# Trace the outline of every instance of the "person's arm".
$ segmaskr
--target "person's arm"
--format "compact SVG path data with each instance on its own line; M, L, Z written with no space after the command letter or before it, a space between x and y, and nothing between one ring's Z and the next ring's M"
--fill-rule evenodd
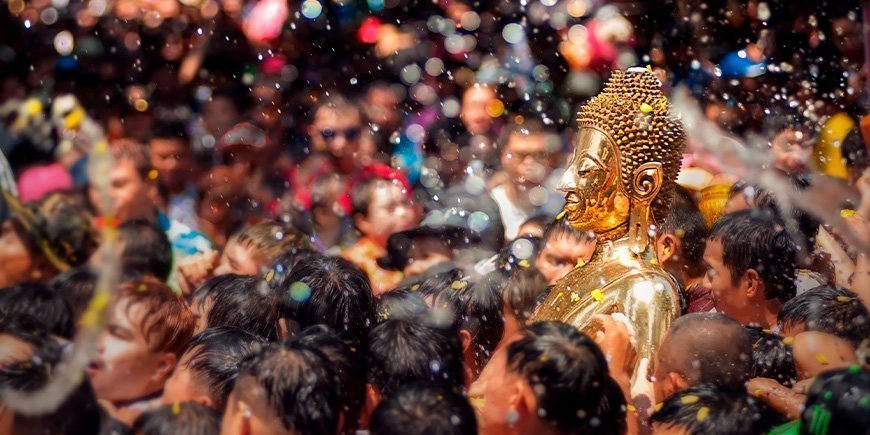
M785 416L790 420L798 419L800 418L803 406L807 397L795 391L780 384L775 380L767 378L754 378L749 380L747 387L749 393L763 402L779 413Z

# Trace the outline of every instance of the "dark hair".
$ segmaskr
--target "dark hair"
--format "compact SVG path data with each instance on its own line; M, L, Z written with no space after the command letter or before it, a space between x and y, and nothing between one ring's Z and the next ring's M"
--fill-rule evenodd
M232 327L222 326L207 329L193 337L186 345L179 360L186 360L186 364L194 376L207 390L210 398L217 408L222 409L238 375L239 363L259 349L259 345L265 342L262 338L244 330Z
M506 305L519 322L524 324L532 315L543 298L548 294L549 290L548 284L545 277L536 269L532 267L526 267L522 268L518 268L509 278L503 292L504 301Z
M476 435L478 428L474 411L467 399L457 391L436 383L414 383L402 387L394 394L380 403L373 413L370 424L371 435L422 435L427 434L450 435Z
M557 136L555 129L544 123L539 117L532 116L521 117L521 121L510 120L502 129L497 142L499 149L503 152L507 147L512 135L531 136L554 136L556 140L551 147L548 147L548 152L554 153L559 151L562 145Z
M801 416L801 434L820 434L859 433L862 429L866 434L870 423L870 416L867 401L870 396L870 371L863 369L857 364L847 369L830 371L819 374L810 387L804 409Z
M74 323L78 321L81 316L85 311L96 287L98 276L94 270L87 266L80 266L71 268L52 279L49 284L53 292L61 298L66 301L70 309Z
M273 294L265 290L266 283L252 276L245 276L233 274L226 274L211 278L194 291L193 302L201 313L205 313L205 307L210 306L205 316L207 327L230 326L250 332L270 341L278 340L280 330L277 303Z
M746 327L752 346L752 362L749 372L749 378L755 378L760 377L773 379L785 386L790 387L796 382L797 376L793 355L791 347L784 342L782 336L756 326L748 326Z
M283 286L274 289L281 303L282 316L297 321L300 330L316 324L325 324L331 328L354 348L360 351L365 349L366 336L374 323L374 298L369 281L365 273L343 258L318 256L310 259L292 269Z
M791 207L787 216L783 213L783 210L776 201L776 197L774 193L767 189L761 188L756 188L755 199L755 207L767 210L773 214L782 222L789 224L792 219L796 226L795 230L800 234L791 233L799 238L801 243L794 243L800 252L796 252L802 257L811 257L816 238L818 234L820 226L820 221L811 214L797 207ZM788 179L799 192L810 188L810 183L805 175L789 175Z
M145 304L147 308L141 322L138 326L148 342L149 348L153 351L158 350L179 355L186 344L193 335L195 327L195 318L184 300L164 284L154 281L132 281L120 284L116 294L117 300L124 300L128 301L127 309L136 304Z
M31 316L39 321L49 333L68 339L73 336L73 316L68 304L47 285L39 283L22 283L0 290L0 317L6 318L15 316L19 314L25 314Z
M796 290L796 249L795 244L784 229L781 223L768 212L756 210L747 210L724 215L712 228L710 239L721 242L723 249L723 263L731 272L732 280L735 284L748 269L756 270L765 286L765 299L778 299L782 304L794 297Z
M558 237L575 239L579 241L585 241L595 239L595 234L591 232L578 230L578 229L571 225L569 220L563 217L561 219L557 219L552 222L545 229L541 241L541 245L543 248L547 241Z
M316 325L307 328L298 335L294 340L299 346L320 351L334 370L338 379L341 408L344 425L341 432L349 434L355 433L365 397L365 373L364 362L359 353L352 350L345 341L324 325Z
M498 271L507 276L523 268L527 268L533 264L539 252L543 245L541 237L522 236L516 238L509 243L500 251L496 260L496 267Z
M746 394L745 390L726 388L710 384L700 384L688 388L671 396L662 402L661 406L651 417L651 424L658 424L668 428L682 429L693 435L763 434L780 421L762 402Z
M338 430L341 397L334 369L322 352L291 340L281 345L273 344L250 356L243 362L233 393L242 398L258 394L257 389L262 390L265 400L261 399L253 402L265 402L270 408L270 414L275 415L285 429L301 435L335 434Z
M55 369L61 360L62 351L58 342L47 335L48 331L40 330L41 325L25 314L18 317L3 317L0 333L10 335L29 344L32 349L32 356L26 360L11 361L5 360L0 368L0 389L11 389L26 392L38 391L47 385L55 374ZM89 382L85 381L79 384L60 404L57 408L46 414L31 416L16 413L13 420L13 433L90 434L98 433L100 426L100 409L94 392Z
M313 249L307 248L291 248L282 252L275 260L270 271L265 273L265 278L271 289L284 288L289 284L286 280L290 273L297 265L307 261L314 257L323 255ZM279 304L280 312L285 312L285 308L286 302L283 300L279 300Z
M370 176L361 180L354 185L351 192L351 218L357 215L368 216L370 206L372 202L375 188L379 183L392 183L389 179L376 176Z
M426 280L435 280L436 284L432 290L432 308L446 308L450 310L455 319L454 323L457 329L468 331L472 338L472 347L475 360L481 368L488 362L495 348L501 339L504 331L503 304L500 285L503 280L502 276L497 273L489 274L473 282L460 269L454 269Z
M527 333L508 347L507 362L508 369L518 374L529 383L537 399L539 416L563 433L625 433L626 402L619 387L609 374L607 362L602 352L594 342L574 327L560 322L537 322L529 326Z
M376 302L376 321L379 323L392 318L416 319L424 317L428 312L428 307L425 301L419 292L411 289L415 286L418 290L421 284L414 284L407 287L401 287L389 292L380 295L375 298Z
M667 214L660 227L659 234L671 234L676 236L682 241L682 254L686 262L691 265L703 265L703 256L708 232L705 217L698 207L697 203L689 191L678 184L675 188L673 198Z
M369 348L367 360L367 381L378 389L382 397L388 397L397 391L401 385L417 381L428 381L439 382L453 388L462 389L464 382L461 344L457 332L430 326L424 319L410 319L391 318L373 328L369 336Z
M212 435L220 432L221 422L221 414L217 410L192 402L167 405L145 412L136 419L132 427L134 435L172 435L176 434L197 435Z
M168 120L158 120L153 125L150 130L150 139L155 139L178 140L184 143L185 146L190 146L190 140L184 124L180 121Z
M254 225L246 227L234 234L231 238L238 244L252 248L256 254L257 259L266 263L259 265L263 268L271 266L281 254L289 250L310 248L311 246L307 236L291 226L275 221L262 221Z
M112 160L115 164L122 160L127 160L133 163L136 172L143 181L147 182L149 179L149 174L154 168L149 155L148 151L144 145L131 139L121 138L111 142L110 149Z
M165 282L170 274L173 263L173 254L170 242L165 232L152 222L141 220L132 220L122 223L118 228L118 236L123 246L123 251L120 256L120 265L121 269L140 279L151 276Z
M870 313L855 293L842 288L830 286L821 286L809 290L797 296L783 305L778 315L778 321L781 326L802 326L808 331L818 331L828 333L848 340L857 348L870 334Z

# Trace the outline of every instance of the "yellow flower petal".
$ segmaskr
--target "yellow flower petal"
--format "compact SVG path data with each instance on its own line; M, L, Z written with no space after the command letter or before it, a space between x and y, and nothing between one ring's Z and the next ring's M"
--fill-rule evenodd
M789 346L793 345L794 341L794 338L792 337L784 337L782 341L783 341L783 343Z
M841 295L840 295L836 298L838 302L846 302L852 300L852 298L847 296Z
M708 417L709 413L709 408L705 406L703 406L698 409L696 416L697 421L702 421L704 420Z
M520 261L519 260L518 265L521 267L526 268L530 267L530 264L528 260L524 259Z
M567 210L563 210L556 216L556 220L560 220L565 217L566 213L567 215Z
M580 300L579 294L578 296L577 293L573 292L572 292L570 296L570 298L572 302L576 302Z
M646 103L642 103L640 107L641 112L646 113L648 113L652 111L653 110L652 106Z
M180 404L179 402L174 402L172 406L172 411L173 415L177 415L180 414L181 411Z
M690 405L698 402L700 399L698 396L694 395L685 395L681 397L681 403L685 405Z
M841 217L846 218L853 217L856 213L856 211L852 209L842 209L840 212Z
M459 291L467 287L467 282L460 280L455 280L451 285L452 289Z
M579 268L584 266L587 264L585 259L581 258L578 258L578 260L575 266L575 268Z
M829 363L825 355L820 353L815 355L816 359L820 364L825 365L829 364Z
M593 299L595 299L597 302L602 303L604 299L604 295L601 289L595 289L590 293Z

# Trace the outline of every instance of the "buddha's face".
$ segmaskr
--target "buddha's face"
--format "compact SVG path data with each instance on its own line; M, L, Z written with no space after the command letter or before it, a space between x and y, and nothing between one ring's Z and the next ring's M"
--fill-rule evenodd
M560 183L559 189L566 193L566 217L575 228L600 234L605 234L628 221L630 202L624 190L621 178L619 158L616 146L608 136L599 130L588 127L581 127L575 140L575 150L574 155Z

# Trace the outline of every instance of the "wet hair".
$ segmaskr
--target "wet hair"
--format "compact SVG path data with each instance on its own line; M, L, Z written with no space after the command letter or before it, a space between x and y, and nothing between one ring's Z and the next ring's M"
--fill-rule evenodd
M870 414L867 401L870 396L870 371L855 365L847 369L830 371L819 374L810 387L804 409L801 416L800 434L820 434L859 433L862 429L866 432L870 424Z
M609 374L607 361L598 346L588 337L572 326L559 322L537 322L529 326L527 332L523 337L509 345L507 352L507 369L521 376L530 386L536 397L539 409L538 416L553 428L563 433L591 433L612 434L625 432L626 402L619 387Z
M127 311L135 304L146 304L146 309L138 327L146 338L150 351L169 352L179 356L184 347L193 335L195 327L195 318L183 299L164 284L149 280L124 282L119 285L116 295L118 301L124 300L128 302Z
M725 215L712 227L710 239L721 243L723 248L723 263L729 270L734 284L750 269L756 270L765 286L765 299L775 299L784 303L796 295L796 246L779 221L768 212L756 210L746 210Z
M0 327L0 333L10 335L29 344L32 350L32 357L23 361L4 361L0 371L0 390L10 389L27 393L41 390L50 383L62 356L62 351L59 343L48 335L48 331L38 329L41 325L28 316L24 315L17 318L4 317ZM80 383L60 404L57 408L48 413L35 416L29 416L16 413L13 418L12 433L46 433L67 435L82 434L97 434L100 428L100 409L94 392L89 382L85 381Z
M525 220L520 226L521 227L525 225L531 224L536 225L545 230L549 224L550 225L554 220L551 215L535 215Z
M209 435L219 433L221 425L221 414L216 410L197 403L189 402L185 403L177 403L170 405L166 405L145 412L136 419L132 427L133 435L172 435L176 434L199 435Z
M709 383L743 389L751 366L752 348L747 331L739 322L721 313L692 313L677 318L673 323L659 350L660 363L684 376L690 385ZM676 344L681 344L680 348L674 349Z
M184 143L185 146L190 146L190 139L185 127L184 123L172 120L157 120L150 129L150 139L178 140Z
M305 328L294 340L299 346L320 351L334 370L338 379L341 408L343 415L343 425L342 432L348 434L355 433L365 397L365 369L359 352L350 348L342 339L326 326L322 325L317 325Z
M788 219L793 219L797 226L796 230L800 233L800 244L796 244L802 252L802 256L811 256L820 227L820 221L811 214L797 207L791 207L787 217L783 214L783 210L776 201L776 196L770 190L761 188L756 188L755 199L755 207L761 209L767 210L776 216L780 221L788 223ZM799 192L810 188L810 183L805 175L789 175L788 179Z
M761 402L747 394L745 390L725 388L711 384L694 385L671 396L662 402L661 406L651 417L651 425L660 425L666 428L681 429L692 435L709 435L754 434L767 433L772 426L780 423L780 419Z
M464 383L462 353L461 345L457 331L430 326L431 323L422 319L410 319L391 318L374 327L369 335L369 348L367 360L367 382L377 388L382 397L386 398L397 392L402 385L418 381L431 381L441 383L451 388L462 389Z
M218 409L223 409L228 396L232 389L238 373L239 363L259 349L260 345L264 343L263 338L238 328L222 326L207 329L193 337L186 345L179 360L186 360L186 365L196 381L205 387L212 401Z
M420 382L403 386L394 394L380 403L371 416L370 431L372 435L421 435L428 434L451 435L477 435L478 429L475 414L467 398L455 390L436 383L424 383Z
M831 334L848 340L857 348L870 334L870 313L855 293L842 288L830 286L821 286L809 290L797 296L783 305L778 315L778 322L782 327L793 326L801 326L807 331L817 331Z
M360 269L343 258L318 256L298 265L291 270L286 280L287 285L277 289L279 298L284 299L281 305L283 317L294 320L301 329L318 324L324 324L332 329L353 348L361 351L365 349L366 336L374 323L374 298L368 278Z
M261 269L272 265L283 252L293 249L311 248L308 237L301 232L290 226L274 221L263 221L243 229L232 236L234 242L253 249L258 258Z
M413 288L420 288L420 284L412 284L411 286L398 288L392 291L376 296L376 321L379 323L392 318L414 319L424 317L428 311L428 306L420 293Z
M749 372L749 378L756 378L760 377L773 379L787 387L791 387L797 379L797 375L791 346L785 343L782 336L756 326L747 326L746 328L752 344L752 362Z
M148 181L150 172L154 169L148 151L144 145L133 140L124 138L116 140L111 142L110 149L112 160L116 165L119 160L127 160L133 163L136 172L143 181Z
M28 315L35 319L50 333L68 339L72 338L73 332L73 316L68 304L47 285L39 283L22 283L0 290L0 317L7 318L21 314Z
M586 241L594 239L595 235L591 232L578 230L570 224L569 220L564 218L554 220L545 229L542 237L541 244L542 247L550 240L557 238L568 238L579 241Z
M673 198L667 214L658 232L660 235L671 234L678 237L682 243L682 255L687 264L694 265L702 265L704 252L708 233L705 217L698 207L697 203L689 191L678 184L675 188Z
M520 269L529 267L534 261L543 245L542 238L526 236L516 238L509 243L500 251L496 260L496 269L506 276L508 276Z
M512 121L507 123L503 128L500 134L497 142L501 152L507 149L507 146L513 135L527 136L555 136L557 148L547 150L550 152L558 151L561 147L561 142L558 141L558 136L555 135L555 129L548 126L538 117L533 116L523 117L521 122L516 122Z
M173 254L170 242L165 232L155 224L144 220L132 220L122 223L118 228L118 236L123 246L123 251L120 256L120 267L127 273L140 278L150 276L166 282L172 269L173 261Z
M250 356L243 361L233 394L238 398L244 400L253 406L262 402L270 408L269 414L274 415L286 431L301 435L333 434L338 431L341 402L337 378L334 369L322 352L291 340L280 345L273 344ZM262 390L264 399L257 398L257 390Z
M94 270L87 266L78 266L80 267L71 268L52 279L49 284L53 292L61 298L66 301L71 311L74 323L78 321L87 308L89 302L95 290L98 278L98 274Z
M265 291L266 287L264 282L254 277L231 274L226 274L211 278L194 291L193 302L199 309L199 313L205 313L205 307L210 306L205 315L207 327L229 326L234 327L247 331L270 341L278 340L280 330L278 309L275 297L271 292Z
M320 99L310 112L312 122L316 117L318 112L323 109L342 112L347 111L352 111L358 114L361 121L363 118L359 106L344 96L338 93L332 92Z
M281 288L285 288L288 284L286 280L290 273L297 265L307 261L314 257L323 255L311 248L291 248L282 252L274 261L271 272L266 272L265 277L271 289ZM281 299L279 305L285 303ZM281 312L285 311L282 307Z
M479 367L483 367L489 360L495 348L501 340L504 331L503 304L500 285L503 278L499 273L490 274L472 282L460 269L455 269L435 276L430 279L440 283L432 288L432 308L447 308L452 312L456 329L468 331L472 339L472 347L475 360Z
M536 269L532 267L527 267L523 268L518 268L508 279L503 291L503 296L505 304L513 315L521 324L525 324L535 311L542 300L549 292L548 284L545 277Z

